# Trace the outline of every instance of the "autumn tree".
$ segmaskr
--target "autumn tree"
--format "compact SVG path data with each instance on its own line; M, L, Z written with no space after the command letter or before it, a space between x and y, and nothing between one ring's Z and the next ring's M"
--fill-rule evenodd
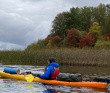
M60 46L61 38L62 37L59 37L58 35L53 38L53 42L58 48Z
M101 37L101 25L100 27L98 22L93 22L93 24L90 28L89 30L89 34L91 34L93 38L97 39L96 40Z
M67 30L67 35L66 40L68 43L68 47L77 47L78 46L78 42L79 40L77 34L76 30L77 31L75 28L71 28L70 30Z
M103 34L103 38L102 36L103 40L108 41L110 41L110 32L104 35Z
M49 40L52 40L52 37L46 37L44 40L45 44L47 45L49 42Z
M47 45L47 48L52 48L52 41L50 39Z
M89 34L89 35L82 36L84 37L80 40L79 45L79 47L82 48L86 46L89 47L89 46L93 46L94 44L95 39Z

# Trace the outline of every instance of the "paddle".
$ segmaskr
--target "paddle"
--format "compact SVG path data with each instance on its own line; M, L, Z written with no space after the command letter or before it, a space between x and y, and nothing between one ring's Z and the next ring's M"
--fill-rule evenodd
M33 81L35 77L31 75L32 76L25 76L26 81L30 83L31 82Z
M25 78L27 82L32 82L33 81L35 77L39 77L41 75L39 74L35 74L31 73L30 75L25 75Z

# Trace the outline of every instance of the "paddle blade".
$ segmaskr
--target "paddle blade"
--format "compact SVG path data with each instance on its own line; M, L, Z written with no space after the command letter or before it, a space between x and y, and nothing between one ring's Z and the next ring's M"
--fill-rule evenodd
M26 81L31 82L33 81L34 77L32 76L25 76Z

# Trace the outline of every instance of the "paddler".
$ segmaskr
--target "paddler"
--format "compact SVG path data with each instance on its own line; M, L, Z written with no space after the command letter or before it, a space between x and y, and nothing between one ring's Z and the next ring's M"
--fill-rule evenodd
M38 74L35 76L42 78L42 79L46 79L51 80L56 79L56 78L59 74L60 70L59 72L59 64L55 62L55 59L53 58L49 58L48 62L48 66L45 68L44 73L45 74Z

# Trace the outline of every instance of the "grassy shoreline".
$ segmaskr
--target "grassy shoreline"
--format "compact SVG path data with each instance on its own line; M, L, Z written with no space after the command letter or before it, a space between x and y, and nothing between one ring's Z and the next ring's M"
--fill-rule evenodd
M80 49L76 48L70 49L66 48L62 48L60 49L40 49L33 51L27 51L29 50L25 51L17 50L4 51L0 51L0 62L4 64L10 64L27 65L43 65L47 64L47 59L50 57L55 57L56 61L61 65L76 65L81 66L79 65L83 66L81 65L88 66L110 66L110 50L108 49Z

